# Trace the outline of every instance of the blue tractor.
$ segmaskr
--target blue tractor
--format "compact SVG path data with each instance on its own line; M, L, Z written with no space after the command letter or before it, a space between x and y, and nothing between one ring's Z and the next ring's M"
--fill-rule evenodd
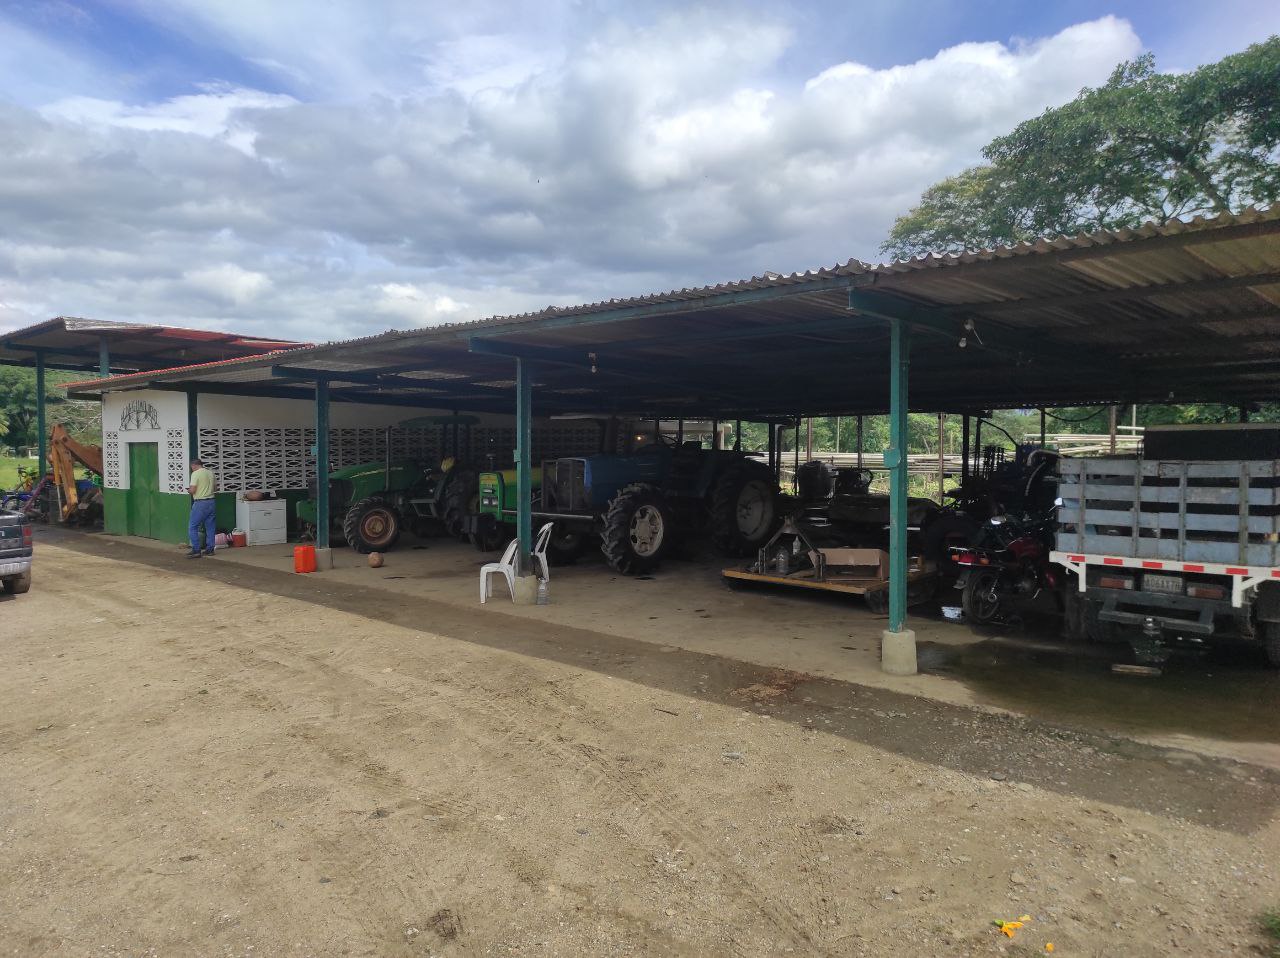
M534 508L534 517L556 522L550 555L563 562L581 553L597 536L607 563L621 574L636 575L653 570L680 539L707 532L719 551L730 556L751 555L772 536L780 524L782 512L777 481L768 466L737 451L704 449L699 442L677 443L663 439L625 455L603 454L588 457L555 459L543 463L539 496Z

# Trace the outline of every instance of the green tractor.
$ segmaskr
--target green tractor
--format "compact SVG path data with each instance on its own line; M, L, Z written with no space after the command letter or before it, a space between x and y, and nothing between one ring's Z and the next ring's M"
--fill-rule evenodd
M415 535L425 536L438 531L467 540L467 517L474 507L477 478L474 471L448 457L437 468L412 460L388 460L362 463L332 471L329 475L329 527L332 541L344 541L359 553L382 552L393 548L406 524ZM318 521L314 488L310 497L297 503L295 512L304 530L313 537ZM409 428L431 425L447 426L473 422L473 417L441 416L412 419L400 424Z
M533 509L535 523L549 519L555 522L547 558L562 563L577 557L597 538L608 565L624 574L642 574L656 568L678 540L691 533L706 532L723 555L750 555L773 536L782 519L777 482L768 466L741 453L662 441L648 445L627 456L610 454L546 461L534 476L536 490ZM472 522L474 542L482 549L493 549L513 533L516 505L514 473L486 473L480 475L477 517Z

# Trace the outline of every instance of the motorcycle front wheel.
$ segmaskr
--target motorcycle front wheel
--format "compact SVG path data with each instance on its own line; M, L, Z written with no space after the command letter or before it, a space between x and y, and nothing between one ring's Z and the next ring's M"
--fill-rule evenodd
M1002 600L999 589L1000 571L995 569L973 570L962 592L962 610L967 621L973 624L986 625L997 621L1001 618Z

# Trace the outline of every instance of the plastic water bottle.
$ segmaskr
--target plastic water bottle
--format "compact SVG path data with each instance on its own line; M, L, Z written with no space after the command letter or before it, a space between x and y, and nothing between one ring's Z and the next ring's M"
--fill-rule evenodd
M548 605L550 600L549 597L549 583L547 579L539 579L536 596L536 605Z

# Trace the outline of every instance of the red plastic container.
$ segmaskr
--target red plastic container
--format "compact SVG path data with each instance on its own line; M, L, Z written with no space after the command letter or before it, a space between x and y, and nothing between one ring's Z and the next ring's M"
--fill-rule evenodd
M314 545L299 545L294 547L294 573L310 573L316 571L317 567L315 549Z
M235 547L243 547L247 546L247 537L246 533L238 531L232 532L232 545Z

